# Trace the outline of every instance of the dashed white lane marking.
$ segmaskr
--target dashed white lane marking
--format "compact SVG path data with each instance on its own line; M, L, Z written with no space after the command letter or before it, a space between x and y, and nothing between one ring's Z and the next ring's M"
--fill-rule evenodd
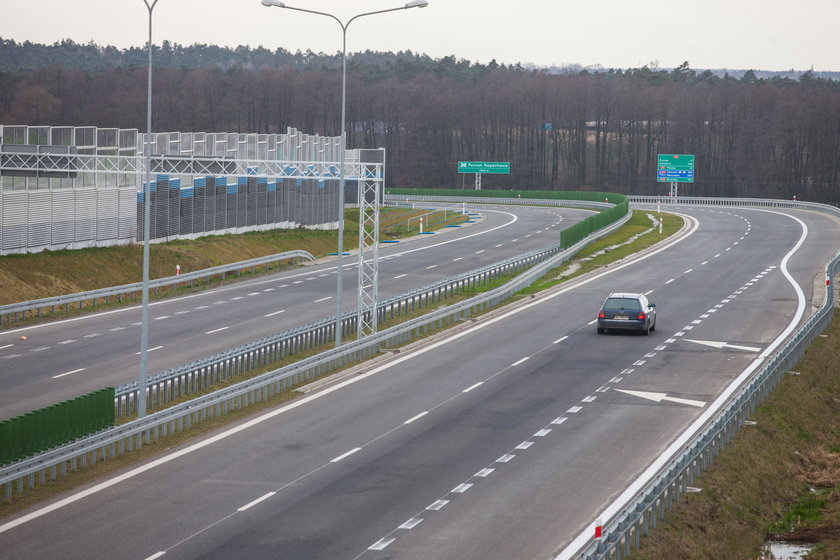
M439 265L435 264L433 265L431 265L424 268L427 270L432 269L437 267Z
M410 424L419 419L429 414L429 411L424 411L405 421L404 424Z
M197 306L193 309L197 310L201 310L206 309L210 306L204 305L199 305L201 306Z
M530 358L526 356L515 362L510 366L512 367L517 366L523 363L529 359Z
M175 313L175 315L184 315L190 313L190 311L188 310L183 310Z
M598 397L594 395L590 395L581 400L585 403L590 403L596 400L597 398Z
M85 371L85 368L81 368L60 374L51 377L54 379L56 379L67 376L84 371Z
M515 456L516 455L510 454L505 454L497 459L496 462L501 463L507 463L512 460Z
M383 550L397 539L393 538L383 538L378 541L369 547L368 550L379 551Z
M262 502L275 495L276 493L275 491L271 491L264 495L241 507L236 510L240 512L243 512L252 507Z
M671 283L675 281L675 279L673 278L665 282L666 285Z
M398 529L409 530L413 529L420 524L424 520L421 518L411 518L399 526Z
M220 328L205 332L205 334L212 334L226 330L230 328L229 326L225 326Z
M64 345L72 343L78 341L74 339L67 339L69 340L65 340L58 343L60 345Z
M476 251L475 254L480 254L486 251L484 250L478 250L480 251Z
M453 262L456 262L462 260L463 258L464 257L460 257L453 259L452 263Z
M248 293L247 296L250 297L260 295L260 293L258 292L250 292L252 293Z
M41 347L37 348L30 350L31 353L41 352L42 351L50 349L50 347Z
M262 290L264 292L270 292L275 290L275 288L267 288Z
M0 346L0 350L8 348L14 346L14 344L6 344L8 345Z
M285 312L285 310L280 310L270 313L264 315L264 317L269 317L277 315Z
M534 434L534 437L544 437L548 435L552 430L549 428L545 428L540 430Z
M552 343L554 344L558 344L562 342L568 338L568 334L567 336L564 336L557 340Z
M434 511L438 511L444 507L450 502L447 500L439 499L434 502L428 506L427 506L426 510Z
M168 315L165 315L161 316L154 318L154 320L164 320L170 318L170 316Z
M330 461L332 463L337 463L361 450L361 447L357 447L335 458Z
M476 477L485 478L491 474L496 470L492 468L484 468L476 473L474 476Z
M503 244L497 244L499 245L495 245L494 248L499 248L503 246Z
M474 384L467 388L462 391L463 393L467 393L480 386L483 385L483 382L478 382Z
M462 483L457 486L450 491L453 493L459 493L461 494L465 492L470 489L473 485L473 483Z
M151 348L147 349L147 353L149 353L165 347L162 345ZM141 354L141 352L137 352L134 354L139 355Z
M578 413L581 409L582 411L582 407L578 406L574 406L567 410L567 413L573 414Z
M156 560L161 557L165 555L166 553L165 551L161 551L145 559L146 560Z
M88 334L83 336L83 338L93 338L97 337L101 335L101 333L90 333Z
M303 280L300 280L292 282L294 284L299 284L304 282Z
M407 276L407 274L402 274L395 276L394 279L399 279Z
M565 417L557 417L559 418L555 418L551 423L553 425L559 425L565 422L568 419Z
M525 450L532 446L534 442L530 441L524 441L515 447L515 449L520 450Z
M332 299L332 296L328 296L326 297L325 297L315 300L315 303L318 303Z
M232 301L236 301L244 299L244 296L236 296L229 299Z

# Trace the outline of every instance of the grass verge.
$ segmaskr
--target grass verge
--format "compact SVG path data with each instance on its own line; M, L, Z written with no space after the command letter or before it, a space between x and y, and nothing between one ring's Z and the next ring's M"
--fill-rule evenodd
M777 537L794 542L817 544L808 556L808 560L840 559L840 397L840 378L837 374L837 365L840 361L840 317L836 315L825 332L810 346L802 359L760 406L752 418L758 424L744 427L704 474L695 480L695 485L703 489L700 493L684 495L658 528L642 541L641 548L632 552L631 558L644 560L685 559L761 559L761 548L769 538Z

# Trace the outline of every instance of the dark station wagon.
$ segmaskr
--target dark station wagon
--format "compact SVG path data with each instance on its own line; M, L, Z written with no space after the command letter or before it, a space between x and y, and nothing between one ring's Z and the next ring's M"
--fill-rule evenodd
M655 304L649 302L645 294L633 293L611 293L606 299L600 309L597 320L597 334L604 334L608 329L638 331L647 335L656 328L656 315Z

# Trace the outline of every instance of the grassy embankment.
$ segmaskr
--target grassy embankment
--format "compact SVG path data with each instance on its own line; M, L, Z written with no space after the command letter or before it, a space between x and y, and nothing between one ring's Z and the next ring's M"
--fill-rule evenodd
M139 282L142 278L142 245L57 251L46 251L34 254L0 256L0 305ZM152 245L150 253L150 277L154 279L174 275L178 264L183 273L293 250L307 250L317 258L337 250L337 232L305 229L291 229L205 237L194 240L180 240ZM381 240L415 235L420 227L416 217L428 212L417 210L383 209L380 220L382 225ZM349 210L346 215L343 246L346 250L358 247L358 210ZM426 223L435 222L435 229L463 220L460 215L449 212L446 221L427 218Z

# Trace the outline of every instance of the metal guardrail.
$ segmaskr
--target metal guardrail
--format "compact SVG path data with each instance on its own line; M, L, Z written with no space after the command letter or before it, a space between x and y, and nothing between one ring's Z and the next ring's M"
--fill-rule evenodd
M147 401L154 408L186 395L204 390L209 386L252 371L263 368L292 354L310 350L335 339L336 317L332 316L230 349L223 352L166 370L148 377L147 388ZM462 290L477 287L506 274L514 273L546 259L560 251L559 244L532 251L395 296L381 302L377 306L378 323L438 302ZM115 387L116 416L122 417L131 413L138 397L139 383L137 380ZM358 310L342 313L342 339L357 333Z
M826 293L822 306L800 327L788 339L714 417L683 446L654 477L611 518L602 520L600 537L595 539L595 534L575 550L568 549L556 558L571 558L577 560L608 560L629 555L633 547L639 548L641 536L646 536L679 497L730 441L791 367L797 363L813 340L826 328L832 319L835 301L833 280L840 271L840 252L826 264ZM830 205L766 199L728 199L689 197L651 197L631 196L631 204L655 204L774 208L808 210L824 213L840 218L840 209Z
M566 261L586 245L618 229L632 216L630 212L622 219L524 272L502 286L447 307L432 311L422 316L281 368L196 398L38 455L0 469L0 486L5 487L5 496L10 499L15 493L22 494L25 487L34 488L37 479L42 485L49 478L53 480L79 468L136 449L174 432L188 429L191 425L264 400L303 382L376 355L382 347L396 347L432 331L461 321L501 302L539 278L548 270Z
M95 309L96 302L103 299L108 303L111 297L117 297L120 302L125 294L134 294L142 290L142 282L130 284L28 301L0 306L0 326L4 324L3 317L7 326L18 321L18 316L23 313L25 318L30 312L35 311L37 317L41 317L41 310L49 308L54 315L57 307L64 306L65 310L69 310L70 304L79 303L82 310L85 301L91 301ZM316 260L309 252L301 250L295 250L277 254L261 257L153 280L149 281L149 287L156 290L160 288L177 284L190 283L191 288L194 281L220 274L223 280L226 274L248 268L254 269L258 266L268 267L271 263L291 260L304 259L311 261Z

